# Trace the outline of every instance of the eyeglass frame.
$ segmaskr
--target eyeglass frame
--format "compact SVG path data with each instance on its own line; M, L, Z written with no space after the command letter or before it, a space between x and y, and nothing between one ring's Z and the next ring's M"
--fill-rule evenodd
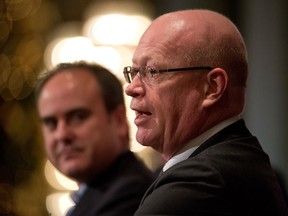
M149 66L143 66L138 68L130 66L126 66L125 68L124 66L123 72L125 79L127 83L131 83L138 73L140 74L140 77L144 77L149 73L153 78L154 74L155 74L163 72L169 72L186 71L205 70L213 70L214 68L207 66L188 67L184 68L180 68L164 69L154 69L153 67ZM132 69L137 69L137 71L136 72L132 72ZM144 68L146 69L144 71L139 69ZM146 70L149 69L150 69L150 71ZM129 70L126 69L130 68L129 69ZM133 75L134 73L134 77Z

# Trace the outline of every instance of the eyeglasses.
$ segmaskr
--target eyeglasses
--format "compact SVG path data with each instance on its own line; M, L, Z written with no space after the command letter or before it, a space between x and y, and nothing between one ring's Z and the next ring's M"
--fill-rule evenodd
M132 81L138 73L139 73L142 80L146 83L151 83L152 80L155 75L160 73L167 72L186 71L205 70L211 70L214 68L210 67L193 67L181 68L165 69L161 69L157 70L152 68L151 66L144 66L137 68L129 66L125 67L124 68L123 73L126 81L129 83L133 82Z

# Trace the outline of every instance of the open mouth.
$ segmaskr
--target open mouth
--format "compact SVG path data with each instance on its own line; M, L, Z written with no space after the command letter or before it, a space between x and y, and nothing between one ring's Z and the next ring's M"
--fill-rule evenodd
M147 112L135 111L136 118L144 116L151 116L152 114L153 113Z

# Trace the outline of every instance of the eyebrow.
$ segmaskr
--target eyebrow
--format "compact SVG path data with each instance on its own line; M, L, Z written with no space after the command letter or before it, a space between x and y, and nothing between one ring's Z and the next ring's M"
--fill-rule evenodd
M68 116L73 116L73 115L81 112L82 113L88 114L92 112L87 108L83 107L77 107L79 108L74 108L70 110L69 111L64 113L65 118L70 117ZM53 115L46 115L48 116L40 117L40 121L43 122L50 119L55 119L57 118Z
M74 115L78 113L82 113L86 114L86 115L91 113L91 110L87 108L83 107L78 107L80 108L76 108L71 110L66 113L65 112L65 117L73 116Z

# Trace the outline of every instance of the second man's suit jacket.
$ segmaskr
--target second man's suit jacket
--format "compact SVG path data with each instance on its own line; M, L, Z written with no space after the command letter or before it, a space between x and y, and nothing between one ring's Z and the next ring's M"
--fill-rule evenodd
M88 186L72 213L71 216L126 216L133 215L137 208L145 192L155 178L153 174L132 152L128 151L122 155L106 170L91 183L86 186Z

